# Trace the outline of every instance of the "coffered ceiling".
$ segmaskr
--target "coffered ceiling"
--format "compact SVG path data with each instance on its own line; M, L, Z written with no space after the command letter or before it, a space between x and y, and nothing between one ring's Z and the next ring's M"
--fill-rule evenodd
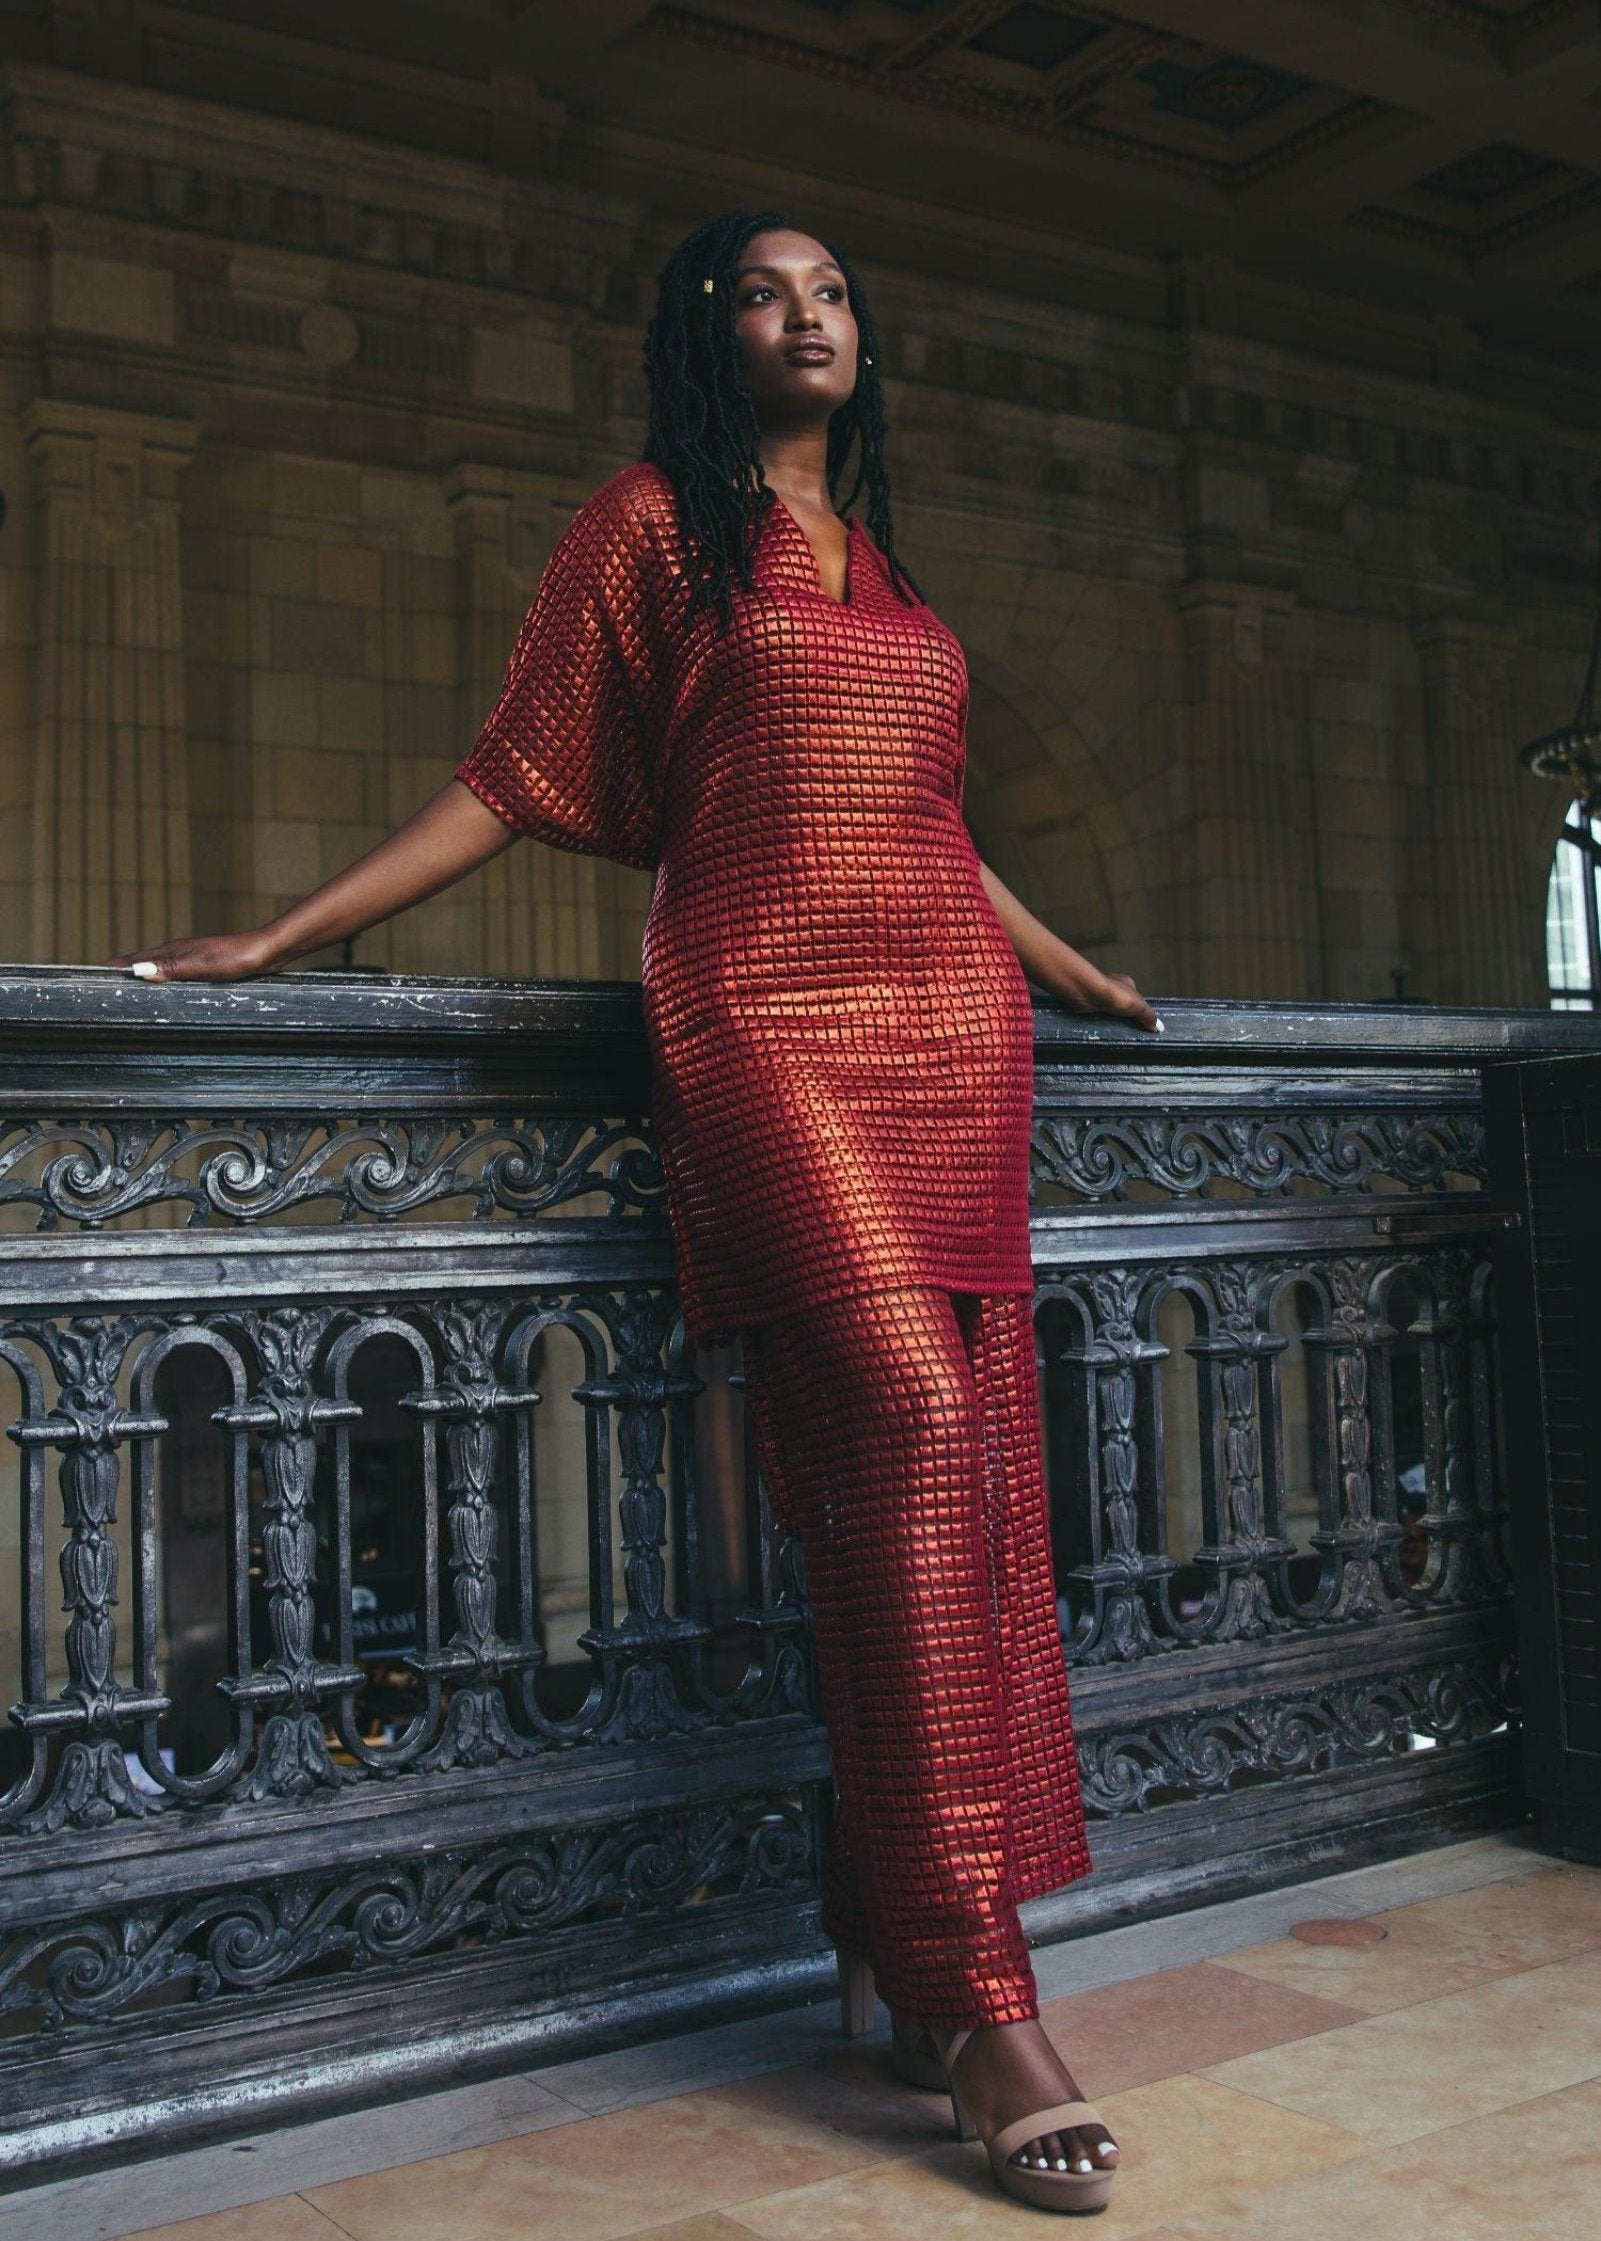
M1121 0L1115 11L1096 0L338 0L0 0L0 60L40 61L159 89L340 126L511 170L548 162L553 131L575 176L659 206L664 232L712 200L773 200L835 227L865 254L947 247L952 272L1050 286L1049 265L1088 243L1099 254L1211 259L1395 315L1429 314L1559 356L1581 369L1601 354L1601 9L1596 0Z
M1080 0L599 0L584 9L524 7L516 21L524 50L549 85L599 116L712 139L819 175L832 191L846 181L949 199L963 210L1138 248L1221 252L1288 274L1527 332L1531 320L1601 336L1601 12L1592 0L1135 0L1114 10Z

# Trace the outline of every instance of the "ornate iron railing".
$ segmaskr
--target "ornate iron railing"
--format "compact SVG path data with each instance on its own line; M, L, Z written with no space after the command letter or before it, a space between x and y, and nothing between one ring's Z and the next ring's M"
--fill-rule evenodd
M743 1427L737 1349L692 1353L677 1319L637 988L300 974L231 987L147 987L118 974L40 969L7 978L0 1106L1 1359L12 1448L0 1645L9 1645L13 1736L0 1776L0 2161L14 2170L137 2135L185 2135L805 1995L827 1983L815 1888L830 1791L808 1655L800 1552L775 1531ZM1038 1005L1034 1245L1059 1594L1097 1874L1028 1908L1031 1934L1055 1938L1519 1816L1504 1471L1499 1456L1480 1069L1495 1058L1601 1046L1601 1023L1573 1015L1174 1003L1162 1041Z

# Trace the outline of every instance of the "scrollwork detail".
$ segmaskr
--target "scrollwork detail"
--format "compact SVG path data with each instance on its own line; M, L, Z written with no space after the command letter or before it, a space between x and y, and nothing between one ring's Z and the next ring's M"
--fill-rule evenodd
M1487 1734L1507 1717L1506 1672L1489 1660L1333 1684L1306 1696L1259 1700L1227 1709L1210 1709L1154 1721L1149 1728L1091 1734L1080 1743L1080 1766L1086 1809L1103 1818L1152 1809L1177 1795L1212 1796L1229 1791L1242 1776L1285 1778L1383 1758L1407 1746L1410 1736L1423 1733L1442 1746Z
M1137 1184L1177 1197L1210 1196L1225 1182L1259 1195L1285 1195L1303 1180L1339 1194L1370 1189L1380 1177L1412 1191L1444 1191L1454 1175L1482 1185L1488 1180L1483 1124L1478 1114L1306 1114L1047 1115L1035 1121L1030 1180L1036 1198L1044 1186L1081 1201L1122 1203Z
M342 1221L399 1219L454 1199L465 1200L466 1219L543 1215L590 1195L603 1196L608 1214L664 1212L665 1187L649 1121L577 1115L482 1119L426 1116L245 1115L204 1120L180 1114L158 1119L118 1116L30 1117L0 1124L0 1203L33 1205L41 1231L72 1224L92 1229L155 1206L186 1207L188 1227L259 1223L312 1205Z
M812 1845L805 1804L795 1799L749 1796L591 1829L565 1830L485 1847L222 1890L174 1904L16 1934L0 1944L0 2013L33 2014L46 2030L107 2022L152 1988L188 1978L199 2001L259 1993L339 1957L353 1970L404 1963L448 1945L453 1952L534 1937L589 1919L659 1915L689 1903L805 1891L810 1882Z

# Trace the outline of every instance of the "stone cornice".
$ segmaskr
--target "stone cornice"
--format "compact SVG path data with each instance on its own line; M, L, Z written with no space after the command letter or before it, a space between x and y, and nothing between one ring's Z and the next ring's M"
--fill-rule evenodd
M39 66L11 63L0 77L0 116L13 151L14 194L68 224L75 214L225 238L236 257L384 269L474 295L485 289L528 307L555 299L594 312L604 270L640 261L644 211L638 195L608 195L550 176L509 178L472 163L400 148L375 139ZM1442 390L1423 375L1333 364L1310 348L1232 334L1192 322L1167 332L1155 319L1052 306L1000 289L986 291L988 320L1021 335L1077 334L1084 355L1103 355L1112 332L1176 386L1181 365L1260 369L1260 378L1330 392L1346 383L1367 412L1394 423L1398 401L1457 424L1494 414L1504 443L1509 410L1463 386ZM1084 246L1078 260L1086 289L1103 263L1105 281L1123 288L1138 268L1154 294L1161 277L1149 261ZM1228 286L1242 298L1273 303L1290 323L1321 301L1230 268ZM915 323L915 283L890 269L875 276L879 293ZM1534 443L1550 444L1551 424L1525 408L1514 415ZM1401 347L1408 324L1399 314L1374 313ZM315 234L315 242L297 246L281 237L293 222ZM657 143L659 165L690 153ZM1429 347L1429 322L1417 322L1416 349Z
M564 205L572 219L593 223L606 198L565 185L557 175L513 175L373 136L42 65L8 60L0 73L0 107L8 139L48 138L204 168L215 163L232 172L267 178L314 193L349 193L356 180L393 204L441 221L492 223L517 206Z
M429 241L455 234L511 242L537 232L548 241L557 232L569 257L606 261L628 252L640 218L636 202L570 183L551 172L518 176L353 133L35 65L7 62L0 74L0 129L13 152L12 194L24 203L55 200L99 207L92 192L99 159L127 158L150 168L148 195L140 208L136 179L120 180L128 215L221 233L238 231L188 207L180 190L189 179L258 190L314 199L342 213L342 222L324 228L325 253L347 259L459 271L447 250L429 256ZM507 261L487 258L480 265L483 278L512 277ZM57 177L41 176L37 159L48 152L57 157ZM246 210L243 231L255 231ZM363 237L362 214L372 221Z
M185 415L158 415L57 398L37 397L22 406L20 417L25 437L31 442L41 438L60 437L106 440L188 456L199 437L196 423Z

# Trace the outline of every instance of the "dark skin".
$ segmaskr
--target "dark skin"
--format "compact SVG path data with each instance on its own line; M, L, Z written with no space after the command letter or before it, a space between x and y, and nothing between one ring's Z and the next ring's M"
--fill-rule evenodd
M848 530L830 502L825 476L828 416L853 393L859 340L844 281L822 244L804 234L777 230L752 237L736 280L735 323L746 379L757 408L763 475L812 544L822 591L839 600L847 595ZM345 940L441 892L515 843L519 836L454 777L381 843L277 917L250 931L178 939L106 960L161 980L230 980L253 977ZM986 2136L1022 2111L1082 2096L1039 2021L981 2027L967 2040L955 2065L962 2096ZM1157 1015L1126 974L1106 974L1047 928L981 863L983 884L1029 978L1075 1010L1103 1014L1155 1031ZM1013 2160L1073 2169L1112 2168L1118 2153L1104 2127L1085 2126L1029 2141ZM897 2032L917 2028L907 2018L895 2018Z

